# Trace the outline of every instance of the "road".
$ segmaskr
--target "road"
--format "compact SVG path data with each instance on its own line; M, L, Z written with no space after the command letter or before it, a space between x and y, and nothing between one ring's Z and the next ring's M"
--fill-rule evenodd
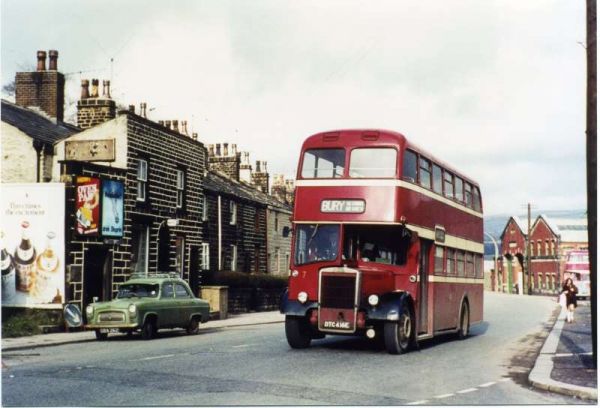
M484 323L472 328L471 336L462 342L448 337L422 342L420 350L397 356L390 355L374 340L334 336L315 341L310 349L292 350L287 346L282 323L203 331L194 337L175 331L162 333L160 338L151 341L115 336L104 342L91 342L3 353L2 388L3 406L107 406L169 405L391 405L542 404L582 404L580 400L531 389L527 382L527 375L545 338L555 306L553 298L514 296L486 292Z

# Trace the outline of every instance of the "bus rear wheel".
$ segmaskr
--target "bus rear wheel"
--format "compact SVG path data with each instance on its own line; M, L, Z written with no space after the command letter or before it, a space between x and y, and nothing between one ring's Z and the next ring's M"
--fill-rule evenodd
M468 336L469 332L469 328L470 318L469 308L467 302L463 302L461 309L460 315L459 326L457 334L458 339L464 339Z
M286 316L285 323L285 330L287 341L291 348L300 349L309 347L311 342L311 328L307 319L299 316Z
M413 343L414 333L414 320L411 313L407 307L404 307L398 321L392 322L386 322L384 326L384 341L386 349L390 354L401 354L409 351Z

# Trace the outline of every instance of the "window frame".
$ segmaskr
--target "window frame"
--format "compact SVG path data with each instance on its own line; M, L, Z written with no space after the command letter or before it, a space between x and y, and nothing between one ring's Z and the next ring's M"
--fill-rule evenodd
M201 251L202 249L201 258L201 264L200 266L202 270L210 270L210 243L202 242L201 245Z
M185 209L185 185L187 177L186 176L186 171L179 167L176 171L176 209Z
M393 179L397 178L398 162L398 148L391 146L376 146L371 147L358 147L352 148L349 152L348 168L347 172L350 179ZM393 172L391 174L381 175L352 175L353 167L352 168L353 160L353 154L356 152L364 152L370 150L389 151L393 152L394 157L394 161L393 165L389 168L384 168Z
M144 158L139 158L136 167L136 182L137 188L136 197L136 201L141 202L147 202L147 194L148 172L148 160Z
M310 148L302 152L302 162L299 171L300 172L299 177L301 179L337 179L346 177L346 158L347 152L344 147L331 147L329 148ZM317 167L310 169L305 169L306 156L308 152L315 151L323 151L326 150L339 150L343 152L343 165L341 166L342 170L341 174L336 173L336 165L332 169L332 177L318 177L318 172L319 168ZM313 175L310 177L305 176L305 171L312 171ZM315 160L315 165L317 165L318 160ZM317 157L316 155L313 156Z

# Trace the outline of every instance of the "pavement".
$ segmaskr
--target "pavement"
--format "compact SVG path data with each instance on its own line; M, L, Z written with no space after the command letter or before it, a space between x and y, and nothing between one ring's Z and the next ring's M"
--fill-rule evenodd
M579 306L575 309L575 321L571 323L566 323L566 310L561 310L553 327L542 348L534 366L529 375L529 381L534 387L587 400L598 400L598 386L597 369L593 366L591 321L591 314L589 302L578 302Z
M1 338L1 348L2 352L35 348L40 347L53 346L74 343L96 341L95 335L94 331L81 331L76 331L53 333L11 338ZM284 322L285 316L278 311L271 311L269 312L261 312L229 315L228 319L218 320L213 320L200 324L200 334L203 330L255 325L261 324L278 323Z
M593 366L591 326L591 316L589 302L581 302L575 313L575 322L569 324L565 322L566 313L562 310L554 325L541 350L534 367L529 376L530 383L535 387L553 392L569 395L587 400L597 400L598 396L597 387L597 370ZM13 338L2 338L1 342L2 352L82 342L96 341L94 331L72 331ZM225 320L212 320L200 326L200 330L245 326L284 322L284 316L277 311L231 315Z

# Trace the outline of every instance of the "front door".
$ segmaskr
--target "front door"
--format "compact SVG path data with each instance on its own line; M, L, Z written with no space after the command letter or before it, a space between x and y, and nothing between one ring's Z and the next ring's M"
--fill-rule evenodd
M428 279L430 264L430 251L432 247L431 241L421 239L421 245L419 269L419 320L419 333L428 333Z
M89 246L84 255L83 298L83 307L85 308L96 297L101 301L111 300L112 296L111 285L112 287L112 255L107 248L100 246Z

